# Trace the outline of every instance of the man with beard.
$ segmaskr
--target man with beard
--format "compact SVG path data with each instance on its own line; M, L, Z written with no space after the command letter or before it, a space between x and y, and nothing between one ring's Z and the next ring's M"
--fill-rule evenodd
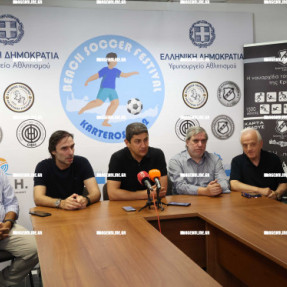
M148 172L152 169L158 169L161 174L160 182L161 184L161 189L159 192L159 197L165 197L167 186L167 174L166 163L164 155L160 149L149 147L149 137L147 127L141 123L132 123L126 127L126 137L125 141L126 147L114 153L110 159L109 168L109 175L107 183L107 189L110 200L128 200L147 199L147 192L145 187L138 182L137 174L142 171ZM154 185L153 188L152 194L156 197L156 190ZM122 176L120 177L114 176L118 174Z
M49 140L49 148L48 148L52 158L41 161L36 167L34 181L34 201L37 206L43 206L59 208L69 210L82 209L99 200L100 198L100 192L94 174L93 170L88 160L83 157L74 155L74 147L75 145L73 135L65 131L60 130L53 133ZM88 193L89 194L84 194L84 186Z

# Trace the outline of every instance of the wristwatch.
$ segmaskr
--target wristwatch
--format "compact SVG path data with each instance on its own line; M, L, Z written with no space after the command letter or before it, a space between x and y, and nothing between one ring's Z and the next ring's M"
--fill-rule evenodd
M60 208L61 200L62 199L57 199L55 203L55 207L58 208Z
M87 203L86 207L87 206L91 205L91 202L89 197L87 196L82 196L86 198L88 203Z
M8 221L11 222L11 228L12 228L15 222L15 220L9 219L4 219L3 222L4 223Z

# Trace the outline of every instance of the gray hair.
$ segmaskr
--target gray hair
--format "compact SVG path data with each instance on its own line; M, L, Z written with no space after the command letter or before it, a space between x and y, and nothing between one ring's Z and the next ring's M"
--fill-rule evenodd
M189 128L186 134L185 142L186 141L188 140L193 136L203 132L205 134L206 138L206 140L208 140L208 136L204 128L203 128L199 126L193 126Z
M148 135L148 130L146 126L142 123L138 122L130 124L126 127L126 139L129 143L134 135L138 135L143 133L147 133Z
M240 140L241 142L241 139L244 133L250 132L253 131L256 133L258 142L261 141L262 141L262 137L258 130L253 128L247 127L248 128L244 128L241 132Z

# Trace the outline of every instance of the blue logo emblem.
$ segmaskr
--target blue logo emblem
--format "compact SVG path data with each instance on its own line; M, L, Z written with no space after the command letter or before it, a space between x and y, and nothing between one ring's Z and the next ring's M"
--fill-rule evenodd
M205 48L213 43L215 39L215 30L213 26L209 23L207 21L201 20L196 22L192 25L192 26L189 31L189 35L190 39L194 45L199 47L200 48Z
M63 107L68 117L76 128L89 137L98 141L113 143L122 142L125 138L125 129L128 124L135 122L142 122L149 128L153 125L160 113L163 104L165 91L163 77L159 66L150 52L140 44L128 38L116 35L106 35L93 38L83 43L72 52L63 67L60 80L60 96Z
M0 43L2 43L5 45L12 45L20 41L24 35L23 24L19 21L20 20L12 15L6 14L0 16Z
M11 174L7 173L9 166L7 160L3 158L0 158L0 168L6 175L10 175Z

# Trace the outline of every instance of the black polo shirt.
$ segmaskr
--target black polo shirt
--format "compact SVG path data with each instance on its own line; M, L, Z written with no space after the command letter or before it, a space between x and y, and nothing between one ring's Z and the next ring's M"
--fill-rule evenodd
M120 188L130 191L145 190L146 188L139 183L137 179L137 174L142 171L146 171L147 173L152 169L156 169L160 170L162 176L167 175L166 163L164 153L160 149L149 147L148 152L143 158L140 162L136 161L132 156L128 148L126 147L123 149L118 151L112 155L110 160L108 173L114 175L116 174L121 175L116 177L112 176L108 176L108 180L119 181L121 182ZM127 175L123 178L122 175Z
M268 187L272 190L276 190L280 183L286 183L287 181L286 177L267 177L263 174L280 174L284 173L281 162L278 156L273 153L261 150L260 161L258 166L256 167L244 153L234 158L231 163L231 169L230 180L237 180L243 183L254 186L262 188Z

